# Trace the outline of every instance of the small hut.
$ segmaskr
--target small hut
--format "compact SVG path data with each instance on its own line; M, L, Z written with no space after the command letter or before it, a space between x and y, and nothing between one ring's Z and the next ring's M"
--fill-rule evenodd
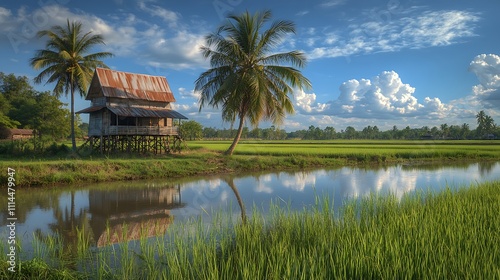
M26 129L8 128L0 126L0 139L19 140L32 138L34 135L34 130L30 129Z
M171 108L171 104L175 99L165 77L131 73L124 72L101 68L96 68L86 99L91 101L91 106L78 112L89 114L89 123L88 142L91 147L98 150L102 153L117 151L167 153L180 148L181 137L179 131L179 127L175 125L174 120L188 119Z

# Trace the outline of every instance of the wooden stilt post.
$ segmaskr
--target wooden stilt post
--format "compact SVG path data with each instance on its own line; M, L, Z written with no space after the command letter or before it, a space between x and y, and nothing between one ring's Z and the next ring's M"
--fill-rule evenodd
M99 150L100 148L100 153L103 154L103 137L101 134L100 139L100 141L99 146L100 144Z

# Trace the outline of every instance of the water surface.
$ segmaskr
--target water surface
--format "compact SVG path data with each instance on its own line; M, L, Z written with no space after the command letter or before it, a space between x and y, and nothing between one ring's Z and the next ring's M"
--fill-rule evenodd
M296 211L313 206L318 196L328 195L336 208L340 207L346 198L357 198L367 196L373 193L393 193L399 198L406 193L418 190L433 190L438 191L448 187L454 188L482 182L500 179L500 163L485 162L471 164L456 164L452 166L434 165L401 165L382 167L324 169L290 172L247 174L238 176L224 175L214 177L180 180L135 181L36 189L18 189L16 195L17 239L22 243L24 252L31 249L31 242L33 235L44 236L58 233L66 243L75 243L78 228L83 229L90 238L93 246L100 247L108 243L116 243L136 239L145 231L148 236L167 234L169 225L201 217L204 223L209 224L215 212L228 211L237 219L241 214L237 197L240 197L248 215L255 208L264 213L268 211L271 200ZM0 215L4 230L7 223L6 208ZM5 209L7 197L2 192L1 199ZM111 231L113 238L106 234L107 228ZM6 236L3 230L2 236Z

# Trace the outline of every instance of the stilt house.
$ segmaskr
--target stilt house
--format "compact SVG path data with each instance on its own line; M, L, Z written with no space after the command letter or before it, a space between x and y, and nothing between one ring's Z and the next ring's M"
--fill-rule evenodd
M91 106L76 113L89 113L89 123L88 142L93 149L99 149L101 153L115 151L167 153L180 147L181 139L178 126L174 125L174 120L188 119L171 108L171 104L175 99L165 77L129 73L101 68L96 68L86 99L91 101Z

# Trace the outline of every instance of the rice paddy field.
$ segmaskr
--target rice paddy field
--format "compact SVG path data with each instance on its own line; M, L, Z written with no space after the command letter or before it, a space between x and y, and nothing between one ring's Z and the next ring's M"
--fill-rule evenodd
M212 213L217 217L210 228L203 227L200 220L172 226L166 235L147 239L146 235L136 242L115 244L98 249L91 247L83 234L79 234L77 247L71 250L74 258L69 258L64 247L57 236L33 237L36 250L34 257L18 263L15 274L8 271L5 253L0 258L2 265L0 272L0 279L430 279L500 279L500 221L499 217L500 201L500 181L449 189L439 192L424 192L408 194L399 199L390 195L375 195L357 200L348 200L336 213L329 197L318 197L314 206L298 211L287 209L286 202L273 201L271 215L264 217L255 210L246 224L230 219L222 212Z
M285 140L283 141L240 141L234 153L238 155L295 155L344 158L380 158L387 159L428 158L491 158L493 157L500 158L500 141L460 140L425 141L403 140L335 140L325 141ZM217 151L225 151L231 143L231 141L194 141L189 143L188 147L192 149L201 148Z

